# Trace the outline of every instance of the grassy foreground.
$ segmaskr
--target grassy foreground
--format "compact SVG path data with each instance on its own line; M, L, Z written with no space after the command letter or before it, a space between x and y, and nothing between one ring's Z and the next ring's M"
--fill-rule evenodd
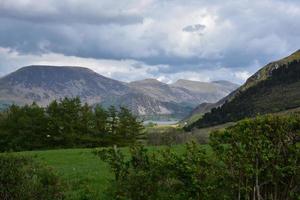
M103 191L105 191L106 187L109 183L109 179L113 177L109 170L108 165L91 153L92 149L63 149L61 150L35 151L19 153L23 155L33 156L37 160L54 169L54 170L69 187L67 189L67 195L68 199L104 199Z
M31 156L42 163L54 169L54 170L68 186L66 189L67 199L106 199L104 193L109 183L113 176L109 169L108 165L102 161L96 156L91 153L93 149L61 149L59 150L36 151L20 152L19 154ZM173 146L174 151L178 152L182 152L184 147L183 145ZM149 151L156 151L163 148L161 147L148 147ZM123 152L126 154L130 153L128 148L122 148Z

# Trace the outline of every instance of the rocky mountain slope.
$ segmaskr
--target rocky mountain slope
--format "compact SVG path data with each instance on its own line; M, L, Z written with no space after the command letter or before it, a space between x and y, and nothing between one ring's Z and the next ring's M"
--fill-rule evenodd
M130 90L129 87L119 82L100 75L87 68L75 67L64 67L42 66L29 66L20 69L0 79L0 100L5 101L10 101L17 104L31 103L34 101L41 105L47 105L51 100L67 97L74 97L78 96L85 102L92 104L100 102L108 96L119 96L125 94Z
M202 112L204 115L198 120L185 128L190 129L194 127L205 127L231 121L236 121L246 117L252 117L258 114L262 114L282 111L285 110L300 107L300 49L291 55L278 61L272 62L261 69L248 79L245 84L215 104L211 104L207 105L203 104L197 107L193 114L198 114Z
M210 82L210 83L194 81L186 80L181 79L172 84L166 84L154 79L144 79L146 80L137 81L129 83L130 87L141 93L149 96L155 99L166 102L182 103L194 107L202 102L215 102L225 96L238 87L238 85L229 82L223 81L224 84L220 84L219 82Z
M100 103L105 106L114 105L116 106L123 105L128 107L137 114L145 116L151 116L164 115L178 117L182 117L192 110L198 104L204 102L215 102L237 87L237 85L228 82L221 84L217 82L207 83L203 83L194 81L180 80L173 84L166 84L153 79L149 79L127 83L122 82L102 76L87 68L78 67L34 66L29 66L20 69L0 79L0 104L3 106L13 103L22 105L32 103L33 101L41 105L45 106L53 100L68 97L74 97L79 96L83 101L93 105Z

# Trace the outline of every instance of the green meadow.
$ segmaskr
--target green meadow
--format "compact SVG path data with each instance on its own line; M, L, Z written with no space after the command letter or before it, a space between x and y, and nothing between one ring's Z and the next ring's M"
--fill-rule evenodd
M62 149L56 150L34 151L29 151L17 153L19 154L33 157L36 160L52 168L54 172L60 176L66 186L66 193L67 199L106 199L105 192L110 183L113 178L113 174L111 173L108 165L104 162L100 160L97 156L92 153L93 149ZM179 153L183 152L184 145L179 145L171 147L174 151ZM148 147L148 151L152 152L158 151L166 147ZM123 153L129 154L129 148L122 148Z
M92 149L64 149L60 150L35 151L25 152L21 152L20 154L34 157L38 161L50 167L59 175L66 185L66 192L68 199L91 199L95 198L99 199L103 199L104 196L103 193L105 189L109 182L109 179L113 178L111 174L107 164L103 162L96 156L91 153Z

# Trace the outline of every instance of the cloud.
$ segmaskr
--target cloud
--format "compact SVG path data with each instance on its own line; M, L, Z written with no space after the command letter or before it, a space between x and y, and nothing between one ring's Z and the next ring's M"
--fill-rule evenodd
M182 30L186 32L199 32L205 29L206 26L201 24L195 24L193 25L189 25L183 28Z
M246 71L238 72L234 70L227 68L206 69L202 70L200 69L196 71L192 70L187 70L184 72L179 72L171 73L168 71L172 68L168 65L151 65L135 60L116 60L104 59L84 58L73 56L66 56L62 54L50 53L38 55L30 54L19 54L18 52L5 48L0 48L0 76L7 74L16 70L22 66L31 65L43 65L66 66L82 66L87 67L102 75L121 81L127 82L149 78L154 78L167 83L173 83L179 79L183 79L207 82L217 80L223 80L225 76L226 79L238 83L244 82L246 78L245 73L248 75Z
M10 0L2 0L0 3L0 17L41 24L41 23L60 24L92 24L96 25L109 24L115 24L124 25L137 23L141 23L143 21L143 17L130 10L126 1L114 4L109 1L89 1L68 0L64 1L54 0L49 0L36 3L36 1L30 0L26 1L22 0L8 1Z
M158 73L166 77L175 77L171 75L180 74L184 76L186 71L190 72L209 71L222 74L222 69L229 69L233 72L253 72L263 65L273 60L279 59L299 49L300 39L300 20L294 20L300 18L300 1L290 0L242 0L238 1L234 0L223 1L219 0L189 0L185 1L175 0L126 0L122 1L96 0L45 0L41 1L29 0L0 0L0 47L16 52L25 60L19 62L19 66L23 66L27 58L32 56L41 57L48 55L60 55L68 58L72 57L76 58L100 60L108 60L120 62L132 60L154 69L158 66L169 66L164 68L159 68ZM6 64L15 63L15 61L4 58ZM230 79L225 74L222 79ZM208 75L212 80L214 75ZM1 68L8 68L2 64Z
M234 73L234 76L239 79L241 80L245 80L251 76L251 74L249 72L245 71L238 71Z

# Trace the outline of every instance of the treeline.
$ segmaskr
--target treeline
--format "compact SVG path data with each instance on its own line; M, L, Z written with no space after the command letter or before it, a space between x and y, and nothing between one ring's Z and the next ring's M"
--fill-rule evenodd
M300 198L300 148L299 144L300 134L300 116L266 116L243 120L236 125L225 130L217 131L211 134L209 146L199 146L194 143L187 145L183 153L176 153L169 148L158 153L151 153L145 148L141 146L132 147L130 159L118 149L104 149L94 152L103 160L109 163L115 176L108 193L109 199L154 200L164 200L168 199L177 200L187 199L224 200L295 200Z
M226 102L221 106L217 108L213 108L210 112L205 114L202 118L185 128L186 130L190 130L194 127L202 128L233 121L237 121L247 117L254 117L258 114L262 114L271 113L293 108L300 107L299 98L300 100L300 61L296 60L286 64L282 65L272 70L269 78L256 84L257 85L251 87L246 90L235 95L234 99L228 102Z
M12 105L5 111L0 113L0 151L15 151L39 149L60 148L83 147L87 147L104 146L116 144L122 146L134 143L140 138L143 127L142 122L137 119L127 108L121 107L117 109L113 106L106 109L100 106L92 107L87 104L82 104L79 98L66 98L59 101L53 101L45 108L41 107L36 104L22 106Z

